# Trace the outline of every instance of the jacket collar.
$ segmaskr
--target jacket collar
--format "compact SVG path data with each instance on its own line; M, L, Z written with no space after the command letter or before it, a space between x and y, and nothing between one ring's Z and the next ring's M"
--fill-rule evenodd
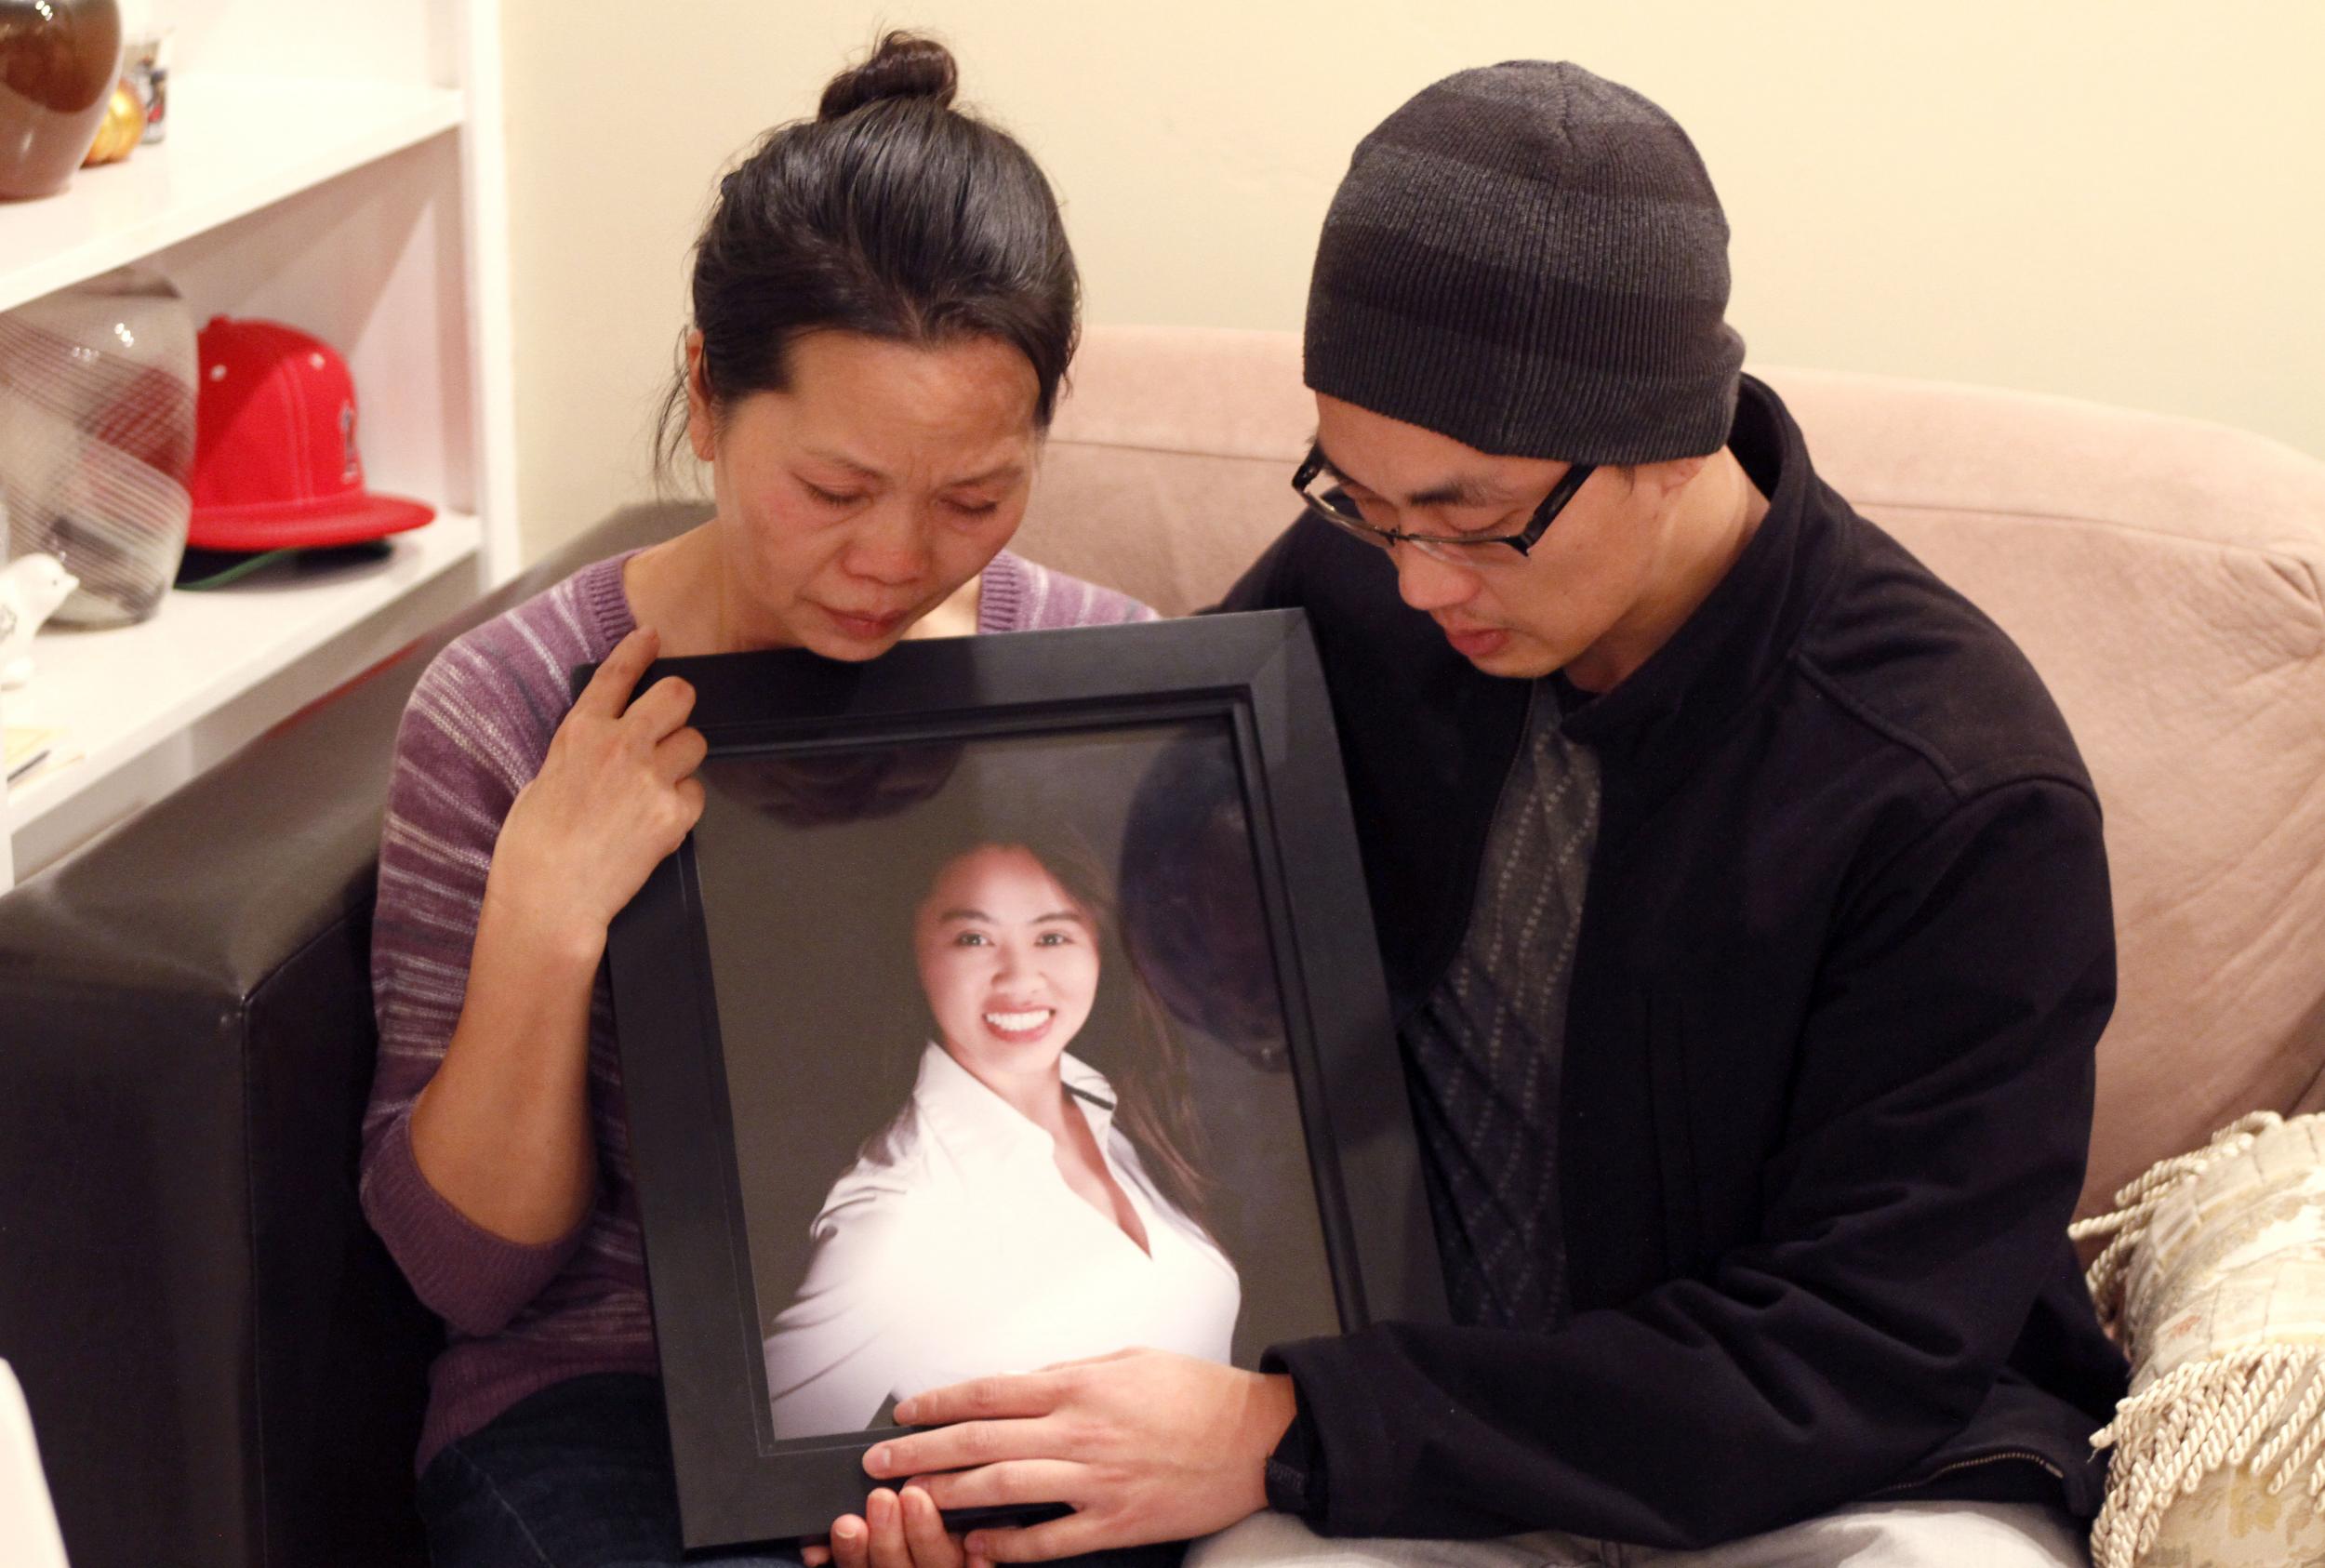
M1741 711L1747 697L1783 668L1840 552L1837 531L1819 523L1825 512L1846 511L1814 474L1800 432L1772 390L1747 375L1728 445L1770 503L1766 515L1724 578L1668 641L1614 689L1595 697L1578 692L1557 675L1567 711L1562 728L1574 740L1619 754L1652 772L1674 771Z
M924 1046L911 1101L923 1128L957 1158L1002 1163L1035 1160L1045 1163L1055 1158L1055 1142L1049 1135L965 1070L937 1043ZM1060 1057L1061 1077L1103 1148L1111 1127L1116 1096L1103 1074L1069 1053Z

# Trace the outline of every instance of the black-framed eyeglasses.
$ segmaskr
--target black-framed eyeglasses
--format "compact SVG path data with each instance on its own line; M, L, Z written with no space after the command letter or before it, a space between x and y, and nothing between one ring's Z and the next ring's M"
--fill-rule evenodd
M1525 557L1596 469L1594 464L1574 463L1535 510L1524 528L1515 533L1487 536L1426 535L1379 527L1311 488L1328 468L1321 445L1317 444L1295 472L1291 485L1309 510L1341 530L1387 551L1406 543L1435 560L1467 567L1485 567L1512 564Z

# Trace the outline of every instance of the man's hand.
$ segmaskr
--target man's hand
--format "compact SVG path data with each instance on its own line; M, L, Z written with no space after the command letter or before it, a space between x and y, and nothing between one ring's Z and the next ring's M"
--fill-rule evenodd
M936 1428L875 1445L866 1455L865 1468L877 1481L909 1477L943 1508L1062 1503L1077 1510L1067 1517L1025 1528L976 1530L964 1542L970 1557L998 1563L1033 1561L1107 1548L1190 1538L1218 1531L1265 1508L1265 1461L1293 1420L1295 1398L1289 1376L1252 1374L1194 1358L1149 1350L1132 1350L1029 1374L985 1378L914 1396L896 1407L898 1421Z

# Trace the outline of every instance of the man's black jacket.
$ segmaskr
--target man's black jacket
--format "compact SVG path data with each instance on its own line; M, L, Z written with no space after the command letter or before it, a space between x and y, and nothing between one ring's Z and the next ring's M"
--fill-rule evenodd
M2068 731L2036 674L2008 637L1814 476L1799 430L1770 390L1747 378L1731 445L1772 506L1732 571L1671 641L1621 685L1567 713L1568 734L1598 750L1603 796L1567 1017L1558 1159L1572 1322L1553 1334L1392 1324L1277 1348L1302 1405L1275 1475L1313 1478L1300 1510L1327 1534L1463 1537L1544 1527L1654 1546L1703 1546L1880 1495L2051 1497L2090 1516L2104 1477L2086 1442L2122 1390L2123 1363L2098 1328L2065 1232L2085 1168L2096 1041L2114 1002L2114 940L2098 806ZM1399 1018L1425 1000L1463 939L1490 819L1522 732L1528 684L1481 675L1399 598L1389 558L1311 518L1282 536L1221 607L1307 609L1331 690L1380 943Z

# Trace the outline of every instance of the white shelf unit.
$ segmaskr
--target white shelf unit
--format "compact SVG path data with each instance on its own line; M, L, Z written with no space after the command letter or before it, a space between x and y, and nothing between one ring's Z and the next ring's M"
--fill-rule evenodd
M0 893L113 825L392 652L517 567L498 0L346 0L319 10L304 0L179 0L158 18L175 26L168 137L120 165L80 172L62 195L0 206L0 310L131 263L159 271L185 295L197 325L217 314L280 319L325 339L347 356L356 384L367 484L433 505L437 521L398 538L386 560L353 566L269 572L211 593L171 592L148 622L114 630L46 629L36 640L33 684L0 696L0 720L61 731L58 763L17 782L0 802Z

